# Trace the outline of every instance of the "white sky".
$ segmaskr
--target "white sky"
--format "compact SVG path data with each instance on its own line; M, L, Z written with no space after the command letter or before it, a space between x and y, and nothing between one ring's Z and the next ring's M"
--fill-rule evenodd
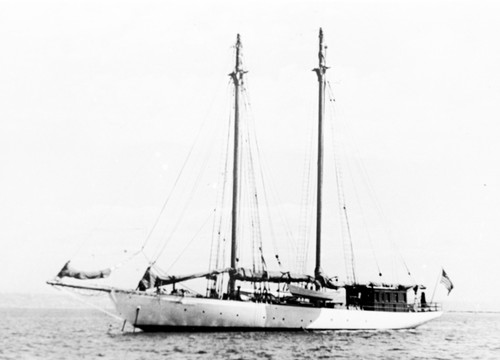
M401 252L418 278L428 282L430 289L441 265L448 271L456 287L449 299L483 304L485 298L500 299L500 290L492 287L500 273L498 262L500 231L500 145L499 139L500 69L500 4L492 1L330 1L246 2L160 1L57 1L35 2L1 1L0 6L0 186L0 288L5 292L48 292L45 282L77 251L83 239L143 239L154 220L197 131L213 107L225 107L224 90L232 67L231 48L237 32L242 35L249 87L259 138L286 206L295 207L300 201L303 151L309 121L315 121L316 78L310 70L317 65L317 30L323 26L328 50L329 77L344 119L356 135L357 145Z

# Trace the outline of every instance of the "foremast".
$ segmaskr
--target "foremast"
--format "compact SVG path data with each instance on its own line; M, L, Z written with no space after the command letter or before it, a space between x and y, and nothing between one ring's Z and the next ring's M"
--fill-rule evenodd
M325 57L326 55L326 48L323 44L323 32L320 27L319 34L319 50L318 55L319 61L318 68L313 69L317 73L318 83L318 145L317 168L317 197L316 228L316 255L315 276L318 277L321 273L321 242L322 220L322 207L323 185L323 143L324 139L323 132L323 122L325 103L325 94L326 76L325 76L327 69Z
M231 254L230 265L233 270L237 267L238 257L237 259L238 242L237 231L238 227L239 173L239 159L240 155L239 136L239 117L240 113L239 109L240 97L240 89L243 83L243 76L245 72L242 68L242 57L241 50L242 46L239 33L237 34L237 38L235 46L236 51L235 58L235 69L230 75L233 81L235 94L234 101L234 138L233 161L233 175L232 202L231 225ZM235 279L230 276L228 287L228 294L233 295L235 288Z

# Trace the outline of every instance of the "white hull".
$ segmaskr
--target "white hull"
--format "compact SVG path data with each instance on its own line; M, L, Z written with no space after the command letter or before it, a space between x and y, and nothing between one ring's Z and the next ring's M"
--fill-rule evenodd
M389 312L340 309L284 305L176 296L172 295L148 295L135 293L111 292L111 297L120 316L135 326L147 331L186 330L207 330L220 331L237 329L242 330L297 330L301 329L318 330L339 330L402 329L414 328L442 315L442 311L424 312Z

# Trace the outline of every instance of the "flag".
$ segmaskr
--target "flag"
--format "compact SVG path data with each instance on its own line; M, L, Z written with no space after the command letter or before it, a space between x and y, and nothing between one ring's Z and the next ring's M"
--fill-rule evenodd
M440 282L441 283L445 286L448 291L448 295L454 287L452 282L450 278L448 276L444 269L442 269L442 274Z

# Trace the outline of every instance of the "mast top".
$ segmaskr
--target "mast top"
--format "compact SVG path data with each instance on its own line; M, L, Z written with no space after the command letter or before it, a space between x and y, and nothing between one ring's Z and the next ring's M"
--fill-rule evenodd
M323 43L323 31L321 27L319 30L319 48L318 55L319 63L318 68L313 69L316 73L318 77L318 81L323 82L324 80L324 75L325 75L328 68L328 66L326 66L326 51L327 47Z
M235 73L242 71L242 57L241 50L242 46L240 34L237 34L237 38L235 46L236 50L236 56Z
M237 34L237 36L235 46L236 51L235 62L235 67L234 71L230 74L236 86L237 85L241 85L241 84L243 80L243 75L247 72L243 70L242 59L242 46L240 34Z
M326 69L326 49L327 47L323 45L323 31L321 27L319 30L319 51L318 55L319 59L319 67L322 68Z

